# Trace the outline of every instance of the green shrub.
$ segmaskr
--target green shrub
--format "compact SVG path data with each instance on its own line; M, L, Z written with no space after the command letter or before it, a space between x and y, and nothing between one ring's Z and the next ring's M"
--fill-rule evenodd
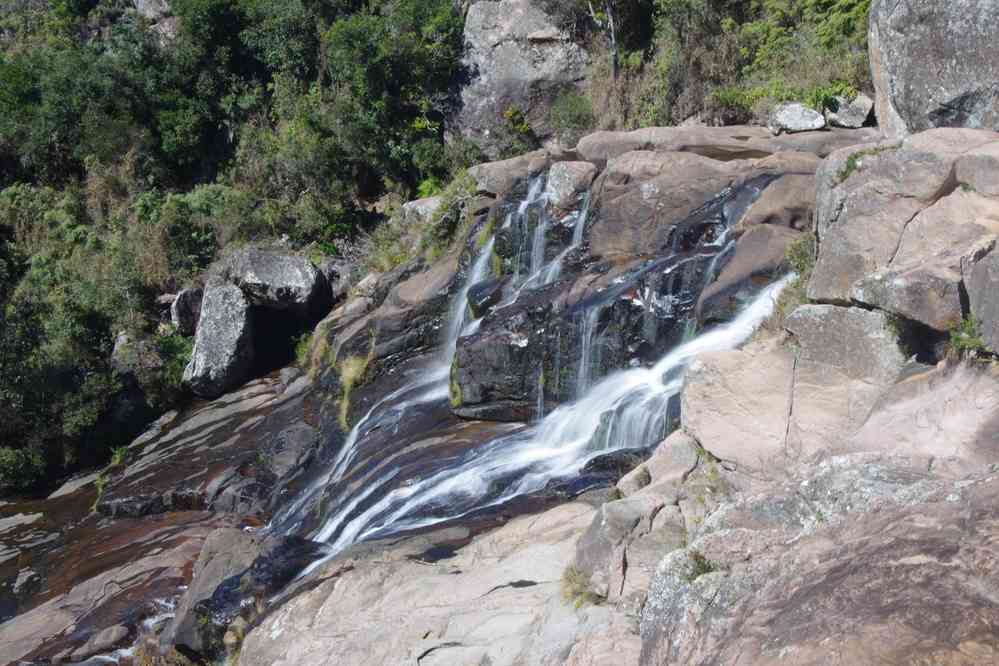
M960 356L973 356L987 351L985 342L980 333L978 322L973 317L965 317L950 330L949 345L950 350Z
M24 449L14 449L6 447L0 447L0 493L15 491L24 491L32 488L44 479L45 466L44 457L36 450L32 448Z
M550 113L550 120L553 128L561 136L573 142L579 138L588 130L593 128L595 122L592 105L588 98L575 91L565 91L553 103Z

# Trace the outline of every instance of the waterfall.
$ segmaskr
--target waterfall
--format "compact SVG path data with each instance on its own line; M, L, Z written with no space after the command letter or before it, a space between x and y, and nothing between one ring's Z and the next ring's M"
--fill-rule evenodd
M604 378L575 403L561 405L536 425L496 439L467 452L431 476L404 480L360 513L347 518L361 502L396 481L401 470L393 468L372 484L316 536L325 541L332 540L330 558L356 542L443 523L542 489L552 480L574 477L592 457L615 449L651 446L666 436L668 407L681 391L684 370L692 357L705 352L733 349L744 343L773 311L775 301L792 276L788 276L762 290L734 320L706 331L672 350L652 367L623 370Z
M578 368L576 392L577 398L582 397L589 388L593 363L593 342L596 334L598 322L602 307L598 304L589 308L582 313L580 329L581 350Z
M469 322L468 296L472 286L488 277L495 238L491 237L479 250L458 293L452 301L449 313L447 333L440 357L413 380L376 402L360 420L353 426L327 472L313 482L290 503L281 509L267 527L288 534L304 523L305 513L323 493L328 486L342 481L358 452L358 446L373 430L390 426L397 428L401 425L408 410L416 406L446 400L449 392L448 382L450 369L460 335L480 322Z

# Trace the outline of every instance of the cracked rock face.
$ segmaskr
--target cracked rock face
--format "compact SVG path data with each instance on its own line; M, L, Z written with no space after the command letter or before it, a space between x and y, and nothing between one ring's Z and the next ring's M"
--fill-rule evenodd
M992 0L958 0L950 3L933 0L912 0L905 2L890 0L875 0L870 7L869 43L872 74L876 90L878 122L887 136L898 137L936 127L962 127L999 129L999 3Z
M808 296L814 301L842 304L854 302L883 310L939 331L947 331L963 318L962 290L966 288L961 269L982 256L985 244L999 233L999 204L994 186L999 134L987 131L938 129L915 135L898 144L883 144L836 152L820 167L816 218L819 241L818 259L808 287Z

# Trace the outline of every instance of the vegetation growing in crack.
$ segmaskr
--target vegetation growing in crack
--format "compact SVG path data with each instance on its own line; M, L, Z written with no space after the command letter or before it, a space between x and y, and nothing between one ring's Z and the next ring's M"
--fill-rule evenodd
M685 577L687 581L692 583L702 576L718 571L720 569L700 552L695 550L688 553L691 565L691 569L688 575Z
M564 571L560 583L562 600L578 609L586 605L597 605L605 601L605 597L596 593L591 586L591 576L570 565Z
M948 348L951 353L960 357L973 357L987 352L987 348L984 340L981 335L978 323L972 316L964 318L949 331L949 337Z
M898 145L893 144L874 147L858 151L850 155L844 164L836 174L833 184L838 185L844 182L863 166L863 161L865 157L873 157L889 151L897 149Z

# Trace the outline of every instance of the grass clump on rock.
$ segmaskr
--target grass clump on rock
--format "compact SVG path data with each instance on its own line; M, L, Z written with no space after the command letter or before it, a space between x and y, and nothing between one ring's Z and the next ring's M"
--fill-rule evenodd
M591 576L570 565L564 571L561 579L560 586L562 599L577 609L585 605L596 605L601 603L606 599L594 591L590 583Z
M949 349L955 354L962 357L975 356L987 351L985 343L979 331L978 322L972 317L965 317L950 330Z

